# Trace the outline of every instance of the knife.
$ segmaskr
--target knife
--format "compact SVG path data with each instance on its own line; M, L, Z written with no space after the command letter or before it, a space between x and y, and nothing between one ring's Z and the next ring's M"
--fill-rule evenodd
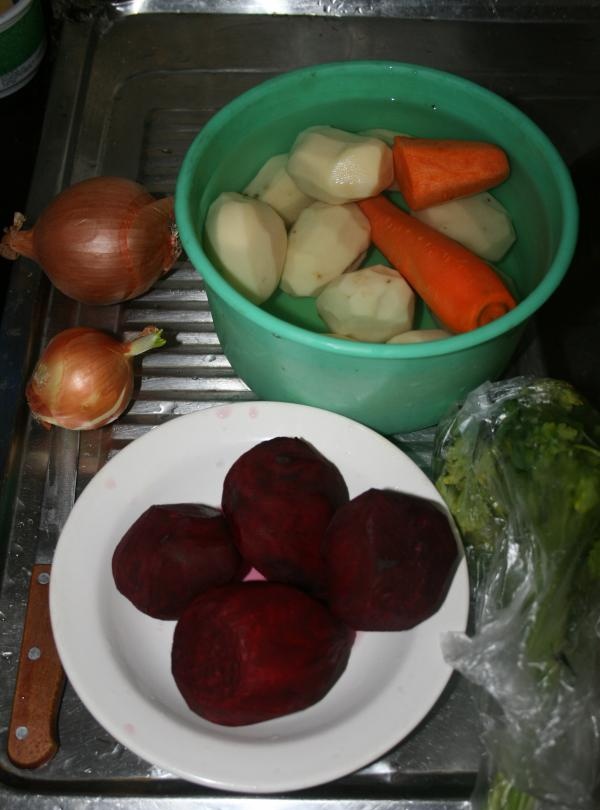
M77 432L54 428L48 433L42 429L40 439L48 458L40 515L39 535L35 561L32 567L8 736L7 751L10 761L19 768L35 769L51 760L59 748L58 729L58 716L66 678L54 641L51 625L49 602L51 562L58 537L74 503L78 470L79 437Z
M27 607L10 722L8 732L8 755L12 763L21 768L35 768L49 761L59 748L57 729L58 713L65 682L65 676L55 645L51 627L48 595L51 572L51 564L35 564L32 569Z

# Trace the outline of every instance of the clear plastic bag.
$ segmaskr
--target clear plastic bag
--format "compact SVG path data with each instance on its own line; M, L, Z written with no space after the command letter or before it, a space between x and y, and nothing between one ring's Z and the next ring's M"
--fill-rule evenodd
M434 478L461 530L465 544L475 596L472 634L448 634L443 640L444 658L476 687L486 759L480 778L488 780L488 790L476 802L499 808L597 808L600 761L600 415L567 384L550 379L521 377L480 386L437 429L432 464Z
M408 433L395 435L389 438L430 478L432 477L432 457L436 428L434 426Z

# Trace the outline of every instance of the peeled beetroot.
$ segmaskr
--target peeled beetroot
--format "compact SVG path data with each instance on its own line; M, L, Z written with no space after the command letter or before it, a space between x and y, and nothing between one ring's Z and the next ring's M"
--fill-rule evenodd
M230 535L227 523L219 510L204 505L188 504L152 505L134 522L122 538L113 553L112 572L117 589L141 611L157 619L176 619L193 598L208 588L244 577L249 568L242 559Z
M252 724L301 710L319 701L332 687L346 667L355 633L331 614L321 602L292 586L264 581L248 581L214 588L197 597L184 611L175 628L172 650L172 675L190 709L209 721L228 726Z
M346 484L338 468L302 438L279 437L259 443L238 458L229 470L224 481L222 500L223 511L232 528L234 539L243 557L269 580L290 583L319 595L323 592L325 577L322 542L326 528L336 509L350 499Z
M370 489L355 498L337 511L327 530L325 548L329 578L329 603L331 610L351 627L366 631L407 630L428 618L438 610L446 594L458 556L457 542L447 518L441 510L425 499L392 490Z

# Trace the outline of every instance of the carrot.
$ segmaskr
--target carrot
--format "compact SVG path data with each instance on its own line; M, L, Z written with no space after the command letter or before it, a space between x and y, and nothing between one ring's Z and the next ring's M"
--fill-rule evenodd
M413 210L418 210L454 199L485 191L501 183L508 177L510 170L507 154L499 147L490 143L476 141L420 138L395 136L393 147L393 156L396 181L409 207Z
M504 315L516 305L515 300L493 268L466 248L400 209L383 195L359 201L359 206L371 224L371 240L391 264L408 282L446 328L453 332L466 332L486 324Z

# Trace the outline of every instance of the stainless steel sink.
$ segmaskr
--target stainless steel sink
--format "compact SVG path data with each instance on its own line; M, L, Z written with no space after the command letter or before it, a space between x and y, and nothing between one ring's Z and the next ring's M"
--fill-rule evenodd
M287 796L254 797L224 794L188 784L143 762L114 740L94 721L67 684L60 715L60 750L46 766L30 771L16 769L6 757L6 739L30 573L38 543L54 545L73 502L99 468L130 441L169 419L219 403L253 398L253 393L233 374L214 333L201 278L183 257L173 272L146 295L126 305L104 308L80 306L53 290L35 264L21 259L14 268L0 338L2 434L0 438L1 622L2 627L0 717L0 806L12 809L36 807L60 810L142 808L170 810L252 807L333 807L456 810L468 807L481 755L478 721L467 684L456 676L422 726L380 761L333 784ZM157 194L172 193L184 151L205 122L230 99L269 76L307 64L348 59L390 59L439 67L472 79L508 98L543 127L571 166L598 148L600 112L600 3L400 2L349 4L333 1L329 4L293 3L262 4L261 8L285 13L256 13L256 3L144 3L141 15L133 2L103 4L99 13L73 12L65 19L27 215L32 221L59 189L92 175L115 174L135 178ZM143 357L135 400L126 414L112 426L80 435L59 430L46 431L29 420L21 389L41 348L60 329L81 323L130 337L149 323L165 329L166 349ZM511 370L543 374L547 364L535 329L528 333Z

